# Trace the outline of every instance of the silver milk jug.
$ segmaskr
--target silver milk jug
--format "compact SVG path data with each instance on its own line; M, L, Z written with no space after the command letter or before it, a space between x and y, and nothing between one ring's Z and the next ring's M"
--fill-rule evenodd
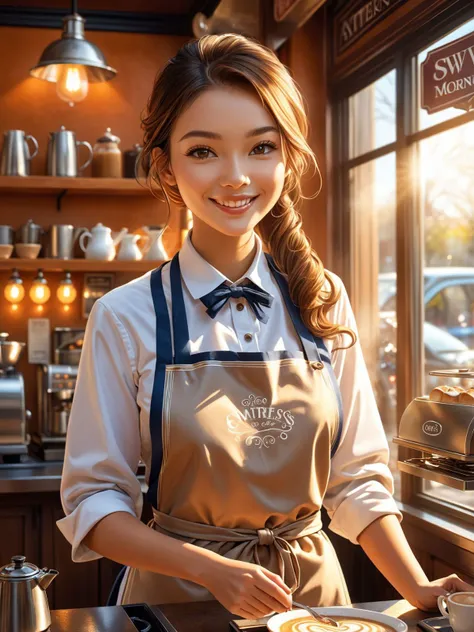
M0 168L0 175L7 176L28 176L30 173L30 161L38 152L38 144L36 139L30 135L26 135L23 130L10 130L3 133L4 137L1 155ZM30 152L27 140L31 140L35 148L32 154Z
M49 628L51 624L50 610L46 593L46 589L58 574L56 570L40 569L33 564L27 562L23 555L12 556L11 563L0 568L0 632L43 632Z
M89 165L92 160L93 152L92 147L87 141L77 141L73 131L67 130L62 125L60 130L55 132L50 132L47 151L47 174L51 176L70 177L75 177ZM77 165L77 148L81 145L85 146L89 152L89 156L83 164L79 167Z

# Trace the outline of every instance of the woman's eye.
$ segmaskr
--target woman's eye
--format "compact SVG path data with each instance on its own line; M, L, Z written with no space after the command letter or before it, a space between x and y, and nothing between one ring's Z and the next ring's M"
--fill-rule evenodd
M255 147L252 151L252 153L255 152L259 155L265 155L271 152L269 151L264 150L267 149L272 150L276 149L276 145L273 143L268 141L268 142L261 143Z
M194 157L200 160L204 160L204 159L208 158L210 153L213 153L211 149L209 148L203 147L200 147L189 150L186 155Z

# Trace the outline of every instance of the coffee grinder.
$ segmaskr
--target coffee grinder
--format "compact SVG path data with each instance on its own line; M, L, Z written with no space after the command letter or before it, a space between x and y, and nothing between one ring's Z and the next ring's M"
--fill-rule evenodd
M32 434L31 449L35 454L45 461L62 460L64 457L67 428L77 376L78 366L52 364L50 365L38 365L37 369L38 389L38 407L39 417L38 432Z

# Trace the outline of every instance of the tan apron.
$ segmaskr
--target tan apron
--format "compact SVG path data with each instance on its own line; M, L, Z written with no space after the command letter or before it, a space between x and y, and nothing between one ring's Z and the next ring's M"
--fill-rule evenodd
M303 352L244 352L216 351L191 354L178 255L171 261L172 334L160 268L151 274L151 288L157 320L157 358L150 414L152 453L148 496L154 508L153 528L165 534L211 550L229 558L259 564L280 575L291 589L295 600L315 606L347 605L351 602L335 549L322 529L320 510L329 478L331 458L337 448L342 428L342 411L340 395L325 344L308 331L289 296L287 283L267 254L267 259L303 347ZM128 568L119 593L119 603L149 602L153 604L207 600L215 598L204 588L189 581Z

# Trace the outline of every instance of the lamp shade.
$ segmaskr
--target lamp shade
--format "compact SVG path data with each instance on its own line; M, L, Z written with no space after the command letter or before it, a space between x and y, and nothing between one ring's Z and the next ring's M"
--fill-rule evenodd
M83 66L87 73L88 82L101 82L111 80L118 72L107 64L104 56L98 47L84 38L84 26L85 20L78 14L68 15L63 19L64 27L63 33L60 39L54 41L45 48L37 65L30 70L30 74L34 77L55 83L64 65L77 66Z

